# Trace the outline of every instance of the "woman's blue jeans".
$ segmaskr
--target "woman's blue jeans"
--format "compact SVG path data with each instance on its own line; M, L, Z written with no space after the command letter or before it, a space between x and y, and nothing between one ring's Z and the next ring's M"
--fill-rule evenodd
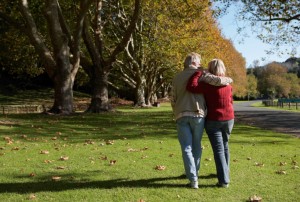
M218 180L220 184L227 184L230 182L229 173L230 156L229 147L229 143L228 145L230 135L234 124L234 119L227 121L211 121L207 120L205 124L205 129L210 141L213 150L216 168Z
M182 155L185 171L187 178L191 181L198 181L198 174L200 167L200 161L202 153L201 142L202 137L204 128L204 123L205 119L201 117L193 117L185 116L187 117L182 117L180 118L176 121L177 125L178 139L180 143L181 147Z

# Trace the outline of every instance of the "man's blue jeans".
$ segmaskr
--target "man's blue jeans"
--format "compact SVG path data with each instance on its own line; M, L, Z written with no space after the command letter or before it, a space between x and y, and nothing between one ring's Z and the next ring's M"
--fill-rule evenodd
M202 153L201 142L202 137L204 128L204 118L200 117L193 117L185 116L187 117L182 117L180 118L176 121L177 125L178 139L180 143L185 171L187 178L191 181L198 181L198 174L200 167L200 161Z
M210 141L213 150L216 168L218 180L219 183L223 184L227 184L230 182L229 173L230 155L229 150L229 146L228 144L230 135L234 124L234 119L227 121L211 121L207 120L205 124L205 129Z

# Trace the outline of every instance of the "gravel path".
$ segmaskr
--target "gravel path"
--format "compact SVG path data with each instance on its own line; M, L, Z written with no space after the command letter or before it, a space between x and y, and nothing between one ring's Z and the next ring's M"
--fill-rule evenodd
M250 101L246 102L234 103L235 117L235 122L254 126L270 130L277 132L288 134L296 136L300 138L300 113L294 112L283 111L265 108L253 107L251 105L256 102L262 102L260 101Z

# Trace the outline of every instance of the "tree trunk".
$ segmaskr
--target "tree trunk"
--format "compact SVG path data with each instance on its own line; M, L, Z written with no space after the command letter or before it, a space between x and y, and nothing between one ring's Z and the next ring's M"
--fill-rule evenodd
M73 76L66 74L65 75L57 74L53 81L54 83L54 103L52 107L49 111L50 113L61 114L69 114L74 112L73 103L73 86L74 80Z
M108 93L108 73L97 73L99 74L95 74L91 79L91 81L93 85L93 90L91 102L89 107L86 112L94 113L98 113L112 110L112 108L109 102Z
M135 93L135 97L136 99L134 103L135 106L139 106L144 107L146 105L145 102L145 91L143 87L141 86L139 87L138 87L134 90L136 91Z

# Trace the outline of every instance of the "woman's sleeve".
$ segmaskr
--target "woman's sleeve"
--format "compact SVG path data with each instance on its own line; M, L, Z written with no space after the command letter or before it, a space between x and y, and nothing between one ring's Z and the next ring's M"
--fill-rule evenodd
M200 71L195 72L193 75L192 75L188 81L186 88L189 92L196 93L203 93L203 84L199 83L198 81L201 76L202 76L202 72Z

